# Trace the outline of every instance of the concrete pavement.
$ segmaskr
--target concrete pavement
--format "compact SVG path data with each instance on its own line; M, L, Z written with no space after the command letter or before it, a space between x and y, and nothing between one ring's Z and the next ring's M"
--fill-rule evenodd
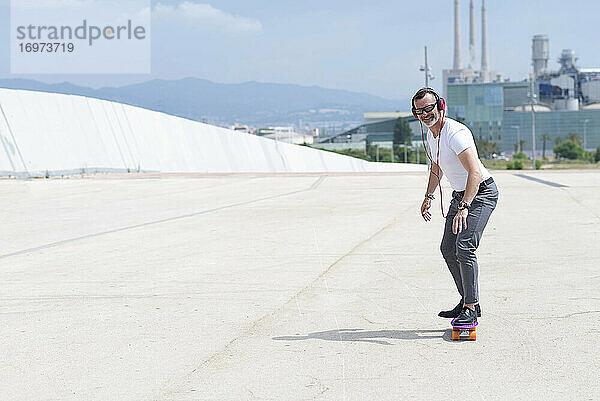
M348 174L131 175L25 181L1 179L3 243L0 258L1 365L2 399L171 400L278 400L449 399L460 393L478 399L599 399L600 271L600 171L522 172L493 172L501 197L479 247L482 316L476 342L451 342L449 321L437 317L438 310L454 306L459 298L439 252L442 224L438 199L434 200L433 222L423 223L418 212L426 182L426 173ZM446 210L451 194L446 187L443 206Z

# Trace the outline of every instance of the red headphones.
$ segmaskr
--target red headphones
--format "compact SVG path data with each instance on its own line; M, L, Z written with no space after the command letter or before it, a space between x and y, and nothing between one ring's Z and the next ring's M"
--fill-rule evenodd
M412 113L415 118L419 121L422 135L423 147L429 160L433 163L432 155L430 155L425 144L423 125L419 119L416 113L416 109L414 103L415 98L419 97L420 98L424 97L428 93L432 94L436 99L436 105L441 114L442 124L442 128L444 124L444 119L446 112L446 107L445 100L438 95L433 89L428 87L425 87L418 90L411 100L412 109ZM438 167L438 173L434 172L432 167L431 173L438 178L438 186L440 193L440 198L441 212L443 217L445 217L443 205L443 194L441 186L441 178L439 174L439 150L440 146L439 144L440 136L438 136L438 151L437 155L436 164Z
M418 119L418 115L416 113L416 109L414 105L414 101L418 94L420 99L421 98L426 95L425 94L429 93L433 95L436 99L436 103L437 109L441 112L446 112L446 107L445 100L438 95L433 89L428 87L420 88L413 97L411 101L412 109L412 113L414 117Z

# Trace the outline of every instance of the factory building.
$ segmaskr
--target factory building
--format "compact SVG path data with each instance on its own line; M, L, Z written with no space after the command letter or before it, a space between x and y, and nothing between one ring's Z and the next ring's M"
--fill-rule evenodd
M560 67L558 71L548 71L547 66L549 55L547 51L549 38L545 35L537 35L533 37L532 56L535 77L538 88L539 101L549 105L556 110L579 110L600 102L600 68L579 68L576 64L577 59L574 50L570 49L563 50L558 60Z
M476 66L477 57L474 26L475 13L473 0L470 1L470 54L467 68L463 68L461 48L459 0L454 0L454 60L452 69L443 71L443 93L446 100L448 116L464 122L471 130L476 139L497 142L501 151L509 155L515 152L515 144L525 140L522 151L531 156L532 128L532 106L534 111L536 134L536 156L551 155L556 142L575 132L586 150L593 151L600 145L600 68L579 68L576 63L577 59L573 50L563 50L558 60L561 67L555 71L549 70L549 40L547 35L534 35L532 43L533 84L530 80L512 82L503 77L501 73L490 71L489 66L487 38L487 15L485 0L482 0L482 43L480 68ZM395 120L399 117L407 118L413 132L413 141L419 141L421 137L418 121L409 113L366 113L364 124L327 140L328 144L321 144L337 149L349 147L360 148L366 141L384 146L391 146ZM531 86L535 95L533 107L530 98Z
M463 68L461 59L459 1L455 0L454 5L455 24L454 31L455 35L454 62L452 70L444 70L443 92L448 106L448 116L461 120L472 130L475 138L498 143L500 150L509 153L514 152L515 144L521 140L525 140L524 151L530 155L532 147L532 119L535 118L536 146L536 155L541 155L544 147L551 150L559 139L566 139L569 134L577 134L586 150L593 150L600 145L600 68L581 68L577 66L577 57L572 49L564 49L558 59L560 68L553 71L549 69L549 39L547 35L534 35L532 42L533 81L510 82L498 73L490 72L487 51L487 26L485 0L482 0L482 44L481 69L475 69L474 6L471 0L470 37L470 60L468 68ZM532 117L530 87L534 94L534 112Z
M569 134L577 134L586 150L591 151L600 145L600 68L577 68L575 53L571 49L563 50L559 59L560 69L556 71L548 71L548 37L544 35L537 35L533 37L532 52L532 63L536 79L534 84L535 102L534 109L536 133L536 156L541 156L545 147L546 155L551 154L551 150L559 139L566 139ZM531 101L529 95L530 81L516 82L468 83L448 83L447 92L448 116L462 120L472 131L476 138L497 142L502 152L512 153L517 143L521 140L525 141L524 149L526 154L531 155L532 124ZM543 135L546 140L544 146Z

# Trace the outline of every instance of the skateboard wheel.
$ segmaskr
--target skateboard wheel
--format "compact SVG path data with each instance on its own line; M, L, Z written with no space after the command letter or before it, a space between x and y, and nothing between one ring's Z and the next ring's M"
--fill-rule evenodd
M452 340L455 340L453 341L459 340L460 336L460 332L458 330L454 330L453 328L452 333Z
M475 341L476 339L476 330L471 330L469 334L469 340L471 340Z

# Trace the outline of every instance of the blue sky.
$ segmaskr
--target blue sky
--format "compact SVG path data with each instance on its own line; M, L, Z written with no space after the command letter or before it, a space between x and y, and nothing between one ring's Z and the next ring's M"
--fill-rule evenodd
M441 87L441 69L453 67L453 0L355 2L346 0L318 1L312 0L296 1L236 0L196 1L152 0L152 75L11 75L9 68L9 34L10 12L8 0L0 0L0 78L28 78L51 82L67 81L90 86L121 85L156 78L176 79L189 76L227 83L254 81L313 85L364 92L392 99L406 99L424 82L418 68L423 62L423 46L428 45L430 62L436 79L431 84ZM522 80L531 69L531 39L534 34L548 34L550 42L550 68L557 68L556 60L563 48L574 48L581 67L600 66L600 48L597 31L600 2L544 0L521 1L513 0L499 1L487 0L490 69L502 72L512 80ZM468 64L468 34L469 0L461 0L461 17L463 64ZM480 56L481 0L475 0L478 61ZM56 1L88 1L84 0L51 0Z

